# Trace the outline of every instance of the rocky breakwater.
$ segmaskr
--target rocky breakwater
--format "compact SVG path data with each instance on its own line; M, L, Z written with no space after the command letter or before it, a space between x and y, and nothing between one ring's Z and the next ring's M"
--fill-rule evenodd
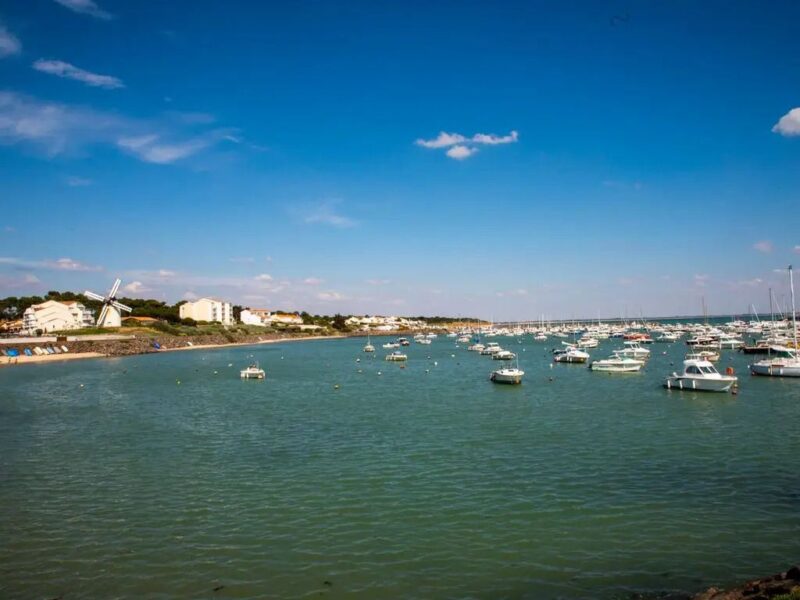
M800 565L796 565L784 572L769 577L753 580L729 590L724 590L713 587L693 598L695 600L800 600Z
M123 356L158 352L164 350L190 349L197 347L221 346L237 344L253 344L292 339L302 339L309 336L300 334L292 335L270 333L261 335L223 334L215 334L191 336L180 336L164 335L156 337L138 337L130 339L116 340L100 340L72 341L68 343L71 353L98 353L110 356Z

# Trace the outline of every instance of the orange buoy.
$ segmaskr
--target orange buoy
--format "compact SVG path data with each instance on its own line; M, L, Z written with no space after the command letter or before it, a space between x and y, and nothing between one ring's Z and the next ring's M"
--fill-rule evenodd
M734 375L734 371L733 367L730 367L730 366L726 368L726 375L730 375L730 376Z

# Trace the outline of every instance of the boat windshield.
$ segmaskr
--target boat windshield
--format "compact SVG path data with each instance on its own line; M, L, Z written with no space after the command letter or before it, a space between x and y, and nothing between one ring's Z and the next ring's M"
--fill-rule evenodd
M712 367L700 367L701 372L707 374L712 374L716 373L716 370Z

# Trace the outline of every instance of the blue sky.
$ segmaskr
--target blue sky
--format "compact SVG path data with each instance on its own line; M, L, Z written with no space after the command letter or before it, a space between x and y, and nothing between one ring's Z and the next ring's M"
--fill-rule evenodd
M179 2L93 0L34 0L0 5L0 295L20 295L62 289L102 291L119 274L128 295L168 300L214 294L248 306L320 312L471 315L499 319L698 314L703 295L712 313L745 312L751 303L766 309L769 287L786 297L785 265L800 258L800 10L798 2L434 2Z

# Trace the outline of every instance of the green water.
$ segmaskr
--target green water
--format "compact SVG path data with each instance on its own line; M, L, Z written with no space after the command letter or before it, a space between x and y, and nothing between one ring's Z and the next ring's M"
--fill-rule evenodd
M667 391L660 387L663 377L679 367L685 345L651 345L654 356L640 375L596 374L581 366L551 365L548 350L559 342L495 338L519 354L526 381L519 387L492 385L487 373L499 364L440 338L430 346L411 345L406 369L384 361L379 339L375 359L360 352L363 340L336 340L153 355L0 369L0 597L5 598L302 598L625 598L634 593L688 592L781 570L800 559L800 381L748 377L745 356L726 350L719 367L734 366L742 381L737 396ZM241 381L237 374L253 355L269 373L267 381ZM609 340L590 352L601 359L620 343Z

